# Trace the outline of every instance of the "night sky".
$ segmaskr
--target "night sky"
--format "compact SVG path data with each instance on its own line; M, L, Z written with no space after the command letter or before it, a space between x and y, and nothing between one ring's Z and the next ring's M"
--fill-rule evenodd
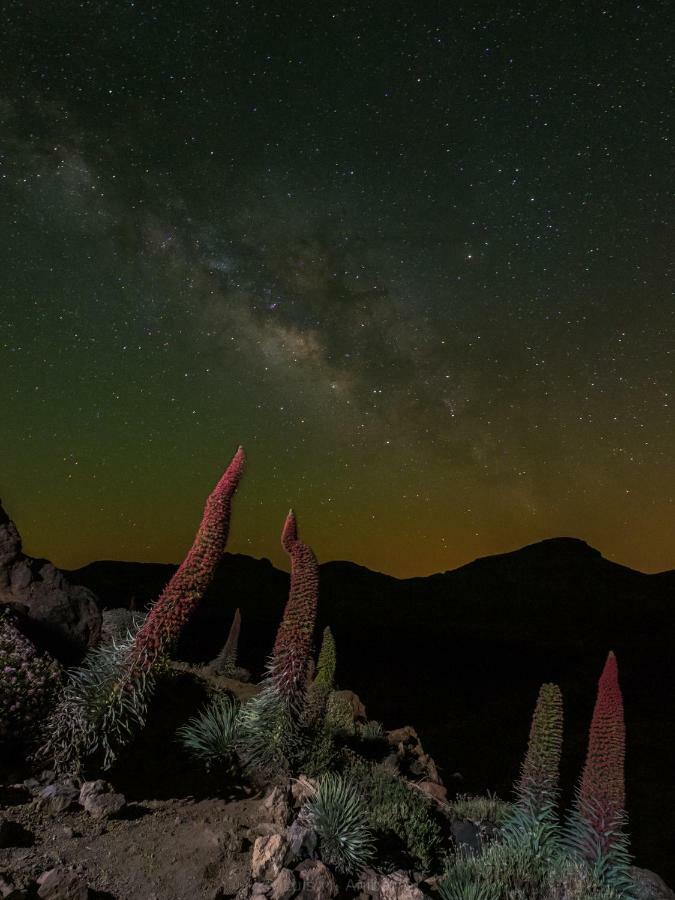
M668 90L672 25L665 3L290 3L284 2L3 2L0 97L0 498L23 534L25 551L70 569L95 559L179 562L193 539L206 497L241 442L249 465L235 501L229 548L289 567L279 537L289 505L320 560L347 559L397 576L423 575L559 534L582 537L609 558L648 572L675 567L673 372L674 336L671 124Z

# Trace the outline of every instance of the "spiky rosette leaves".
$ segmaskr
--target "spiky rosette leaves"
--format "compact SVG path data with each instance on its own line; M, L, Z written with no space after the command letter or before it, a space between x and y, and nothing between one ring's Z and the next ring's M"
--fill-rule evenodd
M269 776L285 775L292 769L294 760L299 756L302 748L302 735L293 711L286 697L280 693L275 683L268 677L262 684L260 692L245 704L241 709L239 720L238 749L243 763L248 768Z
M130 653L131 679L135 670L148 671L162 654L169 651L178 638L183 627L200 602L215 573L218 564L222 558L228 537L232 499L244 471L245 459L244 448L240 446L223 475L207 499L203 516L191 549L149 612Z
M177 730L177 738L186 750L192 755L203 762L208 770L215 765L223 765L235 768L237 737L238 739L240 708L238 702L227 694L215 694L198 715L191 718Z
M590 865L597 876L627 897L631 896L632 884L629 874L630 857L626 829L624 764L625 760L625 727L622 698L618 678L618 667L614 653L610 651L600 678L590 730L587 757L577 791L573 810L565 828L565 842L572 851Z
M301 818L315 830L319 837L319 852L324 862L343 872L352 873L358 872L368 864L374 853L373 835L368 823L368 810L356 787L348 778L336 773L326 773L321 777L313 795L303 808Z
M237 663L238 644L241 626L241 616L239 608L237 608L232 621L226 642L221 650L210 665L214 672L225 675L230 675L234 673Z
M66 681L46 724L47 738L35 757L39 759L50 759L57 773L78 772L84 759L97 754L101 755L104 768L108 768L113 762L117 748L125 743L134 728L143 727L154 684L152 672L134 682L133 689L118 697L120 680L124 674L127 656L135 638L135 632L130 629L122 639L115 638L89 650L80 666L72 668L67 672Z
M323 638L318 660L316 676L310 684L307 693L304 714L305 723L311 728L320 722L325 712L328 697L333 687L336 664L336 652L334 639L330 628L326 627L323 634Z
M281 542L291 561L290 588L289 596L276 637L270 667L270 673L280 694L288 699L295 712L300 713L305 691L306 675L315 626L318 598L318 562L311 548L297 537L297 525L294 513L290 509L283 528Z

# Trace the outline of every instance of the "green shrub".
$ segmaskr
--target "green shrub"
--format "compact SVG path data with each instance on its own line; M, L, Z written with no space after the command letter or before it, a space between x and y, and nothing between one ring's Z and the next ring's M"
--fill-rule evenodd
M304 806L301 817L316 831L319 838L319 850L322 860L342 872L355 873L365 867L373 858L374 846L366 806L357 789L350 779L335 773L327 773L321 777L314 795Z
M459 795L449 806L457 817L469 820L477 824L500 826L504 823L513 810L513 804L489 793L485 795Z
M25 637L16 626L15 616L8 610L1 610L0 615L0 744L29 744L38 736L50 704L54 701L62 677L61 666L48 656L40 654L30 640Z
M443 900L620 900L620 895L609 888L585 864L560 855L554 859L544 860L527 846L496 842L488 845L480 856L468 857L460 853L448 862L445 875L438 888Z
M215 694L197 716L191 718L177 730L178 740L189 753L204 763L208 769L217 764L233 767L235 763L239 723L240 708L237 701L227 694Z
M380 766L357 762L352 764L349 771L364 798L368 812L369 823L380 838L380 844L385 843L393 835L401 844L414 866L426 871L430 870L440 847L441 831L430 802L418 791L408 786L406 782L390 773Z
M349 699L343 695L335 691L331 691L327 699L325 715L325 720L326 727L336 735L349 736L354 736L356 732L353 709L352 705Z

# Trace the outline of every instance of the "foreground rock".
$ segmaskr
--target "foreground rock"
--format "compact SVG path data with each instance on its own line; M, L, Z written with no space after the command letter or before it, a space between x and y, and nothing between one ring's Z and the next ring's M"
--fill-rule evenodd
M61 868L54 868L42 874L37 880L38 886L38 897L42 900L88 900L90 893L87 885L75 872L68 872Z
M41 648L47 650L60 661L69 664L80 660L89 647L96 645L100 635L102 619L95 595L88 588L70 584L62 572L46 559L38 559L24 555L18 529L0 504L0 605L10 606L27 619L27 635Z
M115 792L111 785L101 779L90 782L84 782L79 793L79 802L94 819L99 820L107 819L116 815L125 807L126 800L123 794Z

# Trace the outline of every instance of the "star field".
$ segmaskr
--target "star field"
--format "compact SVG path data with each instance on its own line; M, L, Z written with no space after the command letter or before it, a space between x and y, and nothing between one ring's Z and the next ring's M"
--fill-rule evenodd
M250 462L237 499L229 549L287 564L278 537L289 505L321 560L343 558L401 576L427 574L554 535L580 536L617 561L649 572L673 567L674 527L672 139L668 76L672 18L665 3L436 5L126 2L7 3L1 52L7 74L0 89L0 327L2 498L30 552L70 568L101 557L179 562L191 540L206 496L240 442Z

